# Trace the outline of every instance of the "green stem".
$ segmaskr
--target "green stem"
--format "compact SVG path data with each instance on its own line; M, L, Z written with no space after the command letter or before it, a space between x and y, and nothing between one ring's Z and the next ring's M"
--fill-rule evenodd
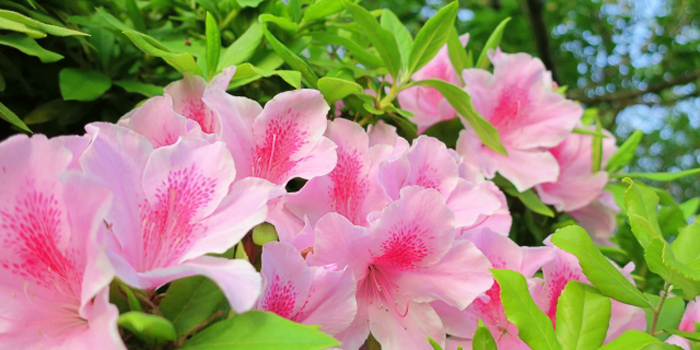
M656 334L656 329L661 310L664 302L669 292L670 285L668 281L666 281L662 290L659 301L656 307L652 309L654 314L651 327L649 332L652 336Z
M219 25L219 30L222 30L227 27L231 20L233 20L233 18L235 18L239 11L235 10L232 10L223 21Z

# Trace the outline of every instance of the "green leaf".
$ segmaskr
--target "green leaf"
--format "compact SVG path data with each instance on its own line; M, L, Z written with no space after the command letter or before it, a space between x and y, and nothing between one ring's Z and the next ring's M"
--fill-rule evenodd
M144 34L129 30L123 32L132 42L136 46L144 52L153 56L162 58L181 73L190 72L200 75L203 74L190 53L176 53L172 52L153 38Z
M294 22L287 18L275 16L271 14L266 13L259 16L260 21L263 23L274 23L282 29L290 33L294 33L298 31L298 24Z
M403 137L410 141L417 138L417 128L415 124L410 121L405 117L399 114L397 109L391 104L387 106L387 110L391 111L398 114L388 114L387 116L395 122L399 128L403 133Z
M9 46L15 48L28 55L37 57L44 63L54 62L63 58L63 56L43 48L33 39L23 34L15 33L4 35L0 35L0 45Z
M658 222L657 212L658 198L654 191L645 186L637 184L629 178L622 181L630 185L624 194L624 199L625 209L628 216L633 233L643 248L646 247L650 240L654 238L663 238Z
M162 317L156 315L148 314L136 311L129 311L119 316L118 325L130 331L149 344L162 344L167 341L175 340L177 336L175 329L171 322Z
M136 30L142 32L146 31L146 27L144 18L135 0L125 0L126 7L127 9L127 13L129 17L132 21Z
M450 32L447 42L448 50L448 54L451 62L455 70L461 78L461 73L464 69L471 68L472 63L471 63L464 47L462 44L455 28L453 27Z
M230 350L242 349L271 350L283 349L288 350L306 350L325 349L340 345L340 343L331 336L320 331L318 326L305 326L291 321L275 314L263 311L250 311L243 314L237 315L232 318L215 323L194 336L190 339L184 342L183 349Z
M236 0L240 6L245 8L246 7L256 8L264 1L262 0Z
M57 36L86 36L87 34L74 30L59 26L43 23L13 11L3 10L0 9L0 28L11 30L16 30L5 26L10 26L19 24L27 29L34 34L37 32L43 34L38 37L46 37L45 33Z
M235 41L230 46L224 50L223 54L220 60L218 70L221 70L232 65L237 65L243 62L252 56L262 41L263 35L261 25L257 22L253 22L249 28Z
M459 118L453 118L448 120L442 121L438 123L434 124L424 131L422 134L434 137L440 140L446 144L450 148L455 148L459 135L460 130L464 129L464 125L462 123Z
M591 170L594 174L600 171L602 166L603 148L603 137L597 135L592 138L591 155ZM602 125L599 119L596 119L596 133L602 134Z
M529 346L534 349L560 349L554 331L551 321L539 308L534 302L530 295L525 278L519 273L513 270L501 269L491 269L492 274L499 285L501 289L500 297L506 315L508 320L517 326L518 330L518 336Z
M369 67L383 67L384 64L381 58L370 52L351 39L335 35L324 33L313 33L311 38L327 45L339 45L344 47L362 64Z
M635 130L630 136L619 148L611 157L608 162L606 169L609 173L613 173L621 169L625 166L631 161L634 156L635 151L641 141L644 134L641 130Z
M128 92L133 93L138 93L148 97L161 96L165 93L163 87L152 84L149 84L137 81L121 80L119 81L113 81L113 84L121 87Z
M448 101L459 114L461 118L465 121L474 129L482 143L497 152L507 155L507 151L500 141L498 131L494 126L478 114L474 107L468 94L459 87L442 80L434 79L426 79L416 82L417 83L426 86L432 87L438 90Z
M641 291L623 276L619 269L606 259L601 252L597 249L589 236L584 229L579 226L572 225L558 230L551 238L552 243L569 253L577 257L582 269L588 280L604 294L620 302L645 308L650 308L654 307Z
M594 288L588 285L572 281L567 283L558 300L556 315L556 336L563 350L576 349L596 349L600 347L605 339L609 323L611 308L611 303L609 298L602 295Z
M615 174L611 174L612 177L616 177L645 178L656 181L670 181L678 179L687 176L691 175L700 174L700 168L695 168L688 170L670 173L633 173Z
M279 238L276 231L275 226L269 223L265 222L256 226L253 230L252 236L253 242L257 245L262 246L266 243L273 241L277 241Z
M692 300L695 296L700 295L700 271L693 269L679 261L675 256L669 244L661 238L654 238L649 243L645 249L644 257L650 270L660 276L666 281L681 289L684 297L688 300Z
M380 25L393 33L397 42L402 63L402 69L406 70L408 66L408 61L412 45L413 45L413 38L407 29L394 13L388 9L383 9L380 19Z
M490 331L483 323L480 318L478 319L477 328L473 336L472 343L473 349L488 350L497 350L497 346L495 341Z
M644 332L639 331L635 330L631 330L623 332L619 337L614 339L600 348L599 350L639 349L641 349L647 345L657 343L661 343L658 339Z
M679 207L681 210L683 214L684 220L688 220L695 215L700 207L700 197L694 197L679 205Z
M504 191L510 195L517 198L529 209L539 214L551 217L554 217L554 212L545 204L541 200L537 194L531 189L527 190L523 192L519 192L511 182L499 175L497 175L493 181Z
M317 19L323 18L341 11L344 9L343 3L338 0L322 0L310 5L306 8L302 18L302 23L308 22Z
M459 6L458 2L454 1L441 9L431 18L424 25L417 34L414 42L411 48L409 59L407 77L428 63L446 43L453 27Z
M671 246L675 256L679 261L685 264L689 264L699 259L700 259L700 222L697 221L683 228L676 239L672 242Z
M433 339L431 337L427 337L427 339L434 350L443 350L441 346Z
M14 113L8 108L4 104L0 103L0 118L21 129L29 133L33 133L24 122Z
M657 321L657 329L676 329L679 325L683 314L686 308L686 303L682 297L678 296L679 297L667 297L664 302ZM647 324L647 331L649 332L653 322L654 312L650 309L645 309ZM660 295L646 294L652 303L658 305ZM660 334L656 337L661 340L665 340L668 336L668 334Z
M237 66L235 74L230 85L238 85L237 83L241 81L249 82L264 77L269 77L273 75L276 75L280 77L295 88L300 88L301 84L301 73L297 71L279 70L270 70L257 67L249 63L244 63Z
M501 22L496 28L487 41L482 50L477 61L476 68L486 69L490 66L490 61L487 56L489 50L496 49L500 44L506 25L510 20L512 18L508 17Z
M605 135L603 132L594 130L590 130L585 128L577 127L575 127L572 131L572 133L577 134L583 134L587 135L598 136L602 138L607 138L610 136Z
M397 42L392 32L382 27L376 20L372 14L362 7L346 0L341 0L346 8L351 14L358 26L363 30L369 41L375 48L382 59L384 64L396 82L399 78L399 72L401 69L401 57Z
M219 29L216 20L210 12L207 12L205 22L206 44L206 58L208 74L208 78L211 79L216 73L220 57L221 49L221 39Z
M678 335L688 339L692 341L699 342L700 342L700 332L686 332L674 329L664 329L665 332L675 335Z
M292 68L300 72L302 76L311 87L316 88L317 84L318 78L309 65L272 35L264 25L262 28L264 36L265 36L268 42L276 53Z
M362 86L352 81L330 77L324 77L318 80L318 88L321 92L328 103L331 103L335 101L340 100L351 94L359 94L363 92Z
M196 276L177 280L171 283L159 307L163 315L172 322L178 334L185 334L195 327L208 319L209 317L225 299L223 294L215 283L203 276Z
M62 97L66 100L91 101L96 99L103 95L112 85L111 80L108 76L96 71L86 71L73 68L63 68L59 74L59 85Z

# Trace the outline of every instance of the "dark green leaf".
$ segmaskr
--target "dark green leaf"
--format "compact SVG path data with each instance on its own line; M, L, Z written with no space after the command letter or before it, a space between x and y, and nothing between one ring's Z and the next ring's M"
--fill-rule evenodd
M29 133L33 133L24 122L14 113L8 108L4 104L0 103L0 118L21 129Z
M37 57L44 63L54 62L63 58L63 56L43 48L33 39L23 34L15 33L4 35L0 35L0 45L6 45L15 48L28 55Z
M473 337L472 342L473 349L488 350L497 350L497 346L493 337L490 331L483 323L479 318L477 324L477 328L475 332Z
M127 13L129 17L132 21L136 30L142 32L146 30L145 20L135 0L125 0L126 7L127 9Z
M454 1L441 9L431 18L425 24L417 34L414 42L411 48L408 64L408 75L409 75L421 68L434 57L437 53L445 44L454 26L454 22L459 8L458 2Z
M569 253L577 257L584 273L590 282L600 290L603 294L623 303L648 308L654 307L644 295L644 294L622 275L618 268L605 258L601 252L596 248L590 237L582 227L573 225L558 230L551 238L552 243Z
M273 49L289 66L296 70L300 71L302 76L311 87L316 88L318 79L316 75L306 62L283 44L268 31L263 25L262 29L265 37Z
M241 349L272 350L282 349L289 350L302 350L327 349L341 344L331 336L320 331L318 326L306 326L298 324L270 312L258 311L250 311L225 320L215 323L185 342L182 349L231 350Z
M610 299L600 294L596 289L591 286L572 281L567 283L558 300L556 315L556 337L563 350L576 349L596 349L600 347L605 339L610 317L611 307Z
M644 134L641 130L635 130L630 136L610 158L606 167L606 171L613 173L621 169L629 163L632 159L634 155L635 151L639 144Z
M383 60L365 49L360 45L352 40L341 36L324 33L313 33L312 38L328 45L339 45L344 47L362 64L369 67L383 67L384 65Z
M251 57L262 41L263 35L261 25L257 22L253 22L249 28L233 43L227 48L224 51L221 58L218 69L220 70L228 67L232 65L238 65Z
M159 307L164 317L170 320L179 334L185 334L206 320L217 308L221 302L225 299L223 294L215 283L208 279L202 276L196 276L177 280L171 283Z
M64 100L92 101L103 95L111 86L111 79L102 73L95 71L85 71L73 68L63 68L59 74L59 83L61 94Z
M331 103L335 101L340 100L351 94L358 94L363 92L362 86L352 81L330 77L324 77L318 80L318 88L324 96L327 102Z
M216 73L219 61L221 50L221 39L219 29L216 20L210 12L207 12L205 24L206 40L206 58L208 74L208 78L211 79Z
M138 93L148 97L160 96L163 95L164 91L163 87L151 84L149 84L137 81L131 81L124 80L120 81L114 81L113 84L121 87L128 92L133 93Z
M510 16L501 22L496 28L487 41L482 50L477 61L476 68L485 69L489 68L490 62L487 55L489 50L496 49L500 44L506 24L511 20Z
M150 344L162 344L167 341L176 340L177 334L171 322L162 317L156 315L148 314L136 311L129 311L119 316L118 322L119 326L129 330L141 339Z
M459 135L460 130L464 129L464 126L458 117L453 119L442 121L438 123L434 124L424 131L422 134L430 136L437 138L443 142L450 148L455 148Z
M494 126L478 114L474 107L468 94L459 87L442 80L434 79L427 79L416 82L419 84L437 89L448 101L455 109L460 116L470 127L474 129L482 143L493 150L500 153L507 155L507 151L500 141L498 131Z
M133 31L124 31L124 33L134 44L136 46L144 52L151 55L162 58L169 64L180 72L191 72L199 75L203 74L190 53L174 53L169 50L152 37Z

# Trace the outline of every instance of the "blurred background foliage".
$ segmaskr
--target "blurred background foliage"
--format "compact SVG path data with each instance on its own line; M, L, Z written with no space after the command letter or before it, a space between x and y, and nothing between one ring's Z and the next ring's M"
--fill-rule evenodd
M598 111L605 127L623 141L637 128L646 133L628 172L677 171L700 167L700 7L695 0L600 0L594 1L544 0L459 0L458 33L471 33L467 49L479 54L492 30L506 17L512 18L506 29L501 47L506 52L527 52L541 58L552 72L559 85L568 87L567 95ZM48 0L0 0L0 9L14 11L35 20L90 34L85 36L62 33L67 36L27 32L19 34L0 16L0 101L18 116L34 131L52 136L69 133L82 133L83 124L97 120L115 121L147 97L161 94L164 85L183 76L160 58L142 53L123 32L133 30L150 35L168 51L190 53L195 57L204 57L206 11L212 13L221 31L223 61L234 64L249 62L268 73L276 69L289 69L264 40L259 29L249 30L262 12L293 20L292 5L304 5L308 1L232 0ZM344 60L343 51L324 52L329 39L308 33L338 33L343 23L302 20L300 26L290 29L283 20L270 27L273 34L289 47L306 58L314 70L328 74L348 74L340 68L334 68L333 59ZM436 0L366 0L361 3L368 9L390 8L414 36L425 21L448 2ZM265 79L250 78L233 85L232 93L247 96L264 102L277 93L291 88L284 75L273 75ZM668 191L680 202L700 195L700 179L695 175L673 181L652 184ZM0 139L21 131L3 122L0 127ZM247 47L231 46L240 37L249 38ZM362 80L362 72L350 72L355 79ZM203 59L196 62L201 68L207 68Z

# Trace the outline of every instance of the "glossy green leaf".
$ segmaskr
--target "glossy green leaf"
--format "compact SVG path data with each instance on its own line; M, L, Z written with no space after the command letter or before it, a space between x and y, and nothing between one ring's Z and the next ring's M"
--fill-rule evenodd
M508 320L517 326L518 330L518 335L530 348L537 349L551 349L556 350L561 349L557 341L551 321L539 308L535 303L530 295L525 278L519 273L513 270L501 269L491 269L492 273L501 288L500 296L503 307Z
M266 13L259 16L260 21L264 23L274 23L280 28L288 32L295 33L298 29L298 24L289 19L282 17L275 16L271 14Z
M512 18L508 17L501 22L496 28L491 35L484 46L484 47L480 54L475 67L482 69L486 69L490 66L490 61L488 58L488 51L495 49L499 46L506 26L510 19Z
M312 38L325 44L330 45L339 45L345 48L362 64L366 66L375 68L384 66L382 59L374 54L365 49L360 45L351 39L335 35L324 33L313 33Z
M600 348L600 350L639 349L641 349L650 344L661 343L658 339L644 332L639 331L635 330L630 330L624 332L618 337L614 339Z
M472 343L473 349L490 350L497 350L497 346L495 341L490 331L483 323L479 318L477 324L477 328L474 334L472 339Z
M225 299L223 294L215 283L203 276L195 276L177 280L171 283L159 307L164 317L170 320L179 334L185 334L189 331L209 318L209 317Z
M482 143L493 150L500 153L507 155L507 151L500 141L498 131L494 126L478 114L474 107L468 94L459 87L442 80L434 79L426 79L416 82L419 84L437 89L448 101L452 105L463 120L467 122L470 127L474 129Z
M700 271L696 270L681 262L676 258L669 244L661 238L654 238L649 243L645 249L644 257L650 270L660 276L666 281L681 289L684 297L688 300L692 300L695 296L700 295Z
M176 53L172 52L153 38L147 35L133 31L124 31L124 33L132 42L136 46L144 52L153 56L162 58L169 64L180 72L191 72L199 75L203 75L199 67L196 63L193 56L189 53Z
M380 19L380 25L393 33L397 42L402 63L402 69L406 70L408 66L408 61L412 45L413 45L413 38L407 29L394 13L388 9L383 9Z
M232 65L237 65L243 62L252 56L262 41L263 35L261 25L257 22L253 22L249 28L235 41L230 46L224 50L220 60L218 70L221 70Z
M700 168L696 168L688 170L670 173L635 173L613 174L612 176L616 177L645 178L656 181L670 181L678 179L687 176L698 174L700 174Z
M588 280L604 294L620 302L645 308L649 308L654 307L641 291L623 276L619 269L606 259L603 255L595 246L590 237L584 229L579 226L572 225L563 228L554 233L551 239L552 243L569 253L577 257L582 269Z
M398 75L401 68L401 57L397 42L392 32L382 27L377 21L372 14L362 7L346 0L341 0L346 8L351 14L358 26L363 30L369 41L375 48L379 54L392 77L396 80L400 77Z
M265 36L268 42L276 53L292 68L300 72L302 76L311 87L316 88L317 84L318 78L309 65L302 59L278 40L278 39L271 34L268 29L263 26L262 28L264 36Z
M459 6L458 2L454 1L441 9L431 18L425 23L417 34L411 49L408 64L408 76L419 69L429 62L445 44L452 30Z
M243 314L237 315L232 318L215 323L185 342L182 349L231 350L243 349L270 350L284 349L289 350L317 350L332 348L341 344L331 336L320 331L318 326L306 326L296 323L270 312L260 311L250 311Z
M461 72L465 69L471 68L472 63L467 55L466 51L460 40L459 36L455 28L453 27L450 32L447 43L448 49L448 55L453 66L461 80Z
M340 0L320 0L322 1L317 1L306 8L302 18L302 23L322 18L337 13L341 11L345 8L343 4Z
M632 231L642 247L646 247L650 240L656 238L663 238L658 222L657 205L658 207L658 196L650 188L636 183L630 179L624 179L623 182L630 185L624 194L624 199L625 209L630 221Z
M644 134L641 130L635 130L619 148L610 158L606 167L606 171L613 173L621 169L625 166L631 161L634 156L635 151L641 141Z
M330 77L324 77L318 80L318 88L321 92L328 103L331 103L335 101L340 100L351 94L358 94L363 92L362 86L352 81Z
M164 92L163 87L151 84L141 82L137 81L121 80L122 81L113 81L113 84L121 87L128 92L133 93L138 93L143 95L147 97L162 96Z
M63 68L59 74L59 85L62 97L66 100L91 101L96 99L103 95L112 85L111 79L107 76L97 71L86 71L73 68Z
M209 80L213 77L217 70L221 52L221 39L219 29L216 20L210 12L207 11L205 23L206 45L206 60Z
M4 105L5 104L0 103L0 118L21 129L29 133L33 133L29 128L17 115Z
M150 344L162 344L167 341L171 341L177 339L177 334L172 323L166 319L157 315L147 314L136 311L129 311L119 316L118 323L119 325L135 334L136 336Z
M556 315L556 336L562 350L587 349L596 349L600 347L605 339L610 317L611 307L610 298L603 296L594 288L588 285L576 282L568 282L558 300Z
M0 35L0 45L10 46L28 55L38 57L43 63L56 62L64 57L61 55L45 49L38 44L35 40L21 33L12 33L5 35Z
M74 30L59 26L43 23L41 22L13 11L4 10L0 9L0 28L11 30L14 30L12 28L8 28L5 26L12 25L11 23L20 24L27 28L32 32L37 32L49 34L57 36L85 36L87 34ZM45 34L39 37L47 36Z

